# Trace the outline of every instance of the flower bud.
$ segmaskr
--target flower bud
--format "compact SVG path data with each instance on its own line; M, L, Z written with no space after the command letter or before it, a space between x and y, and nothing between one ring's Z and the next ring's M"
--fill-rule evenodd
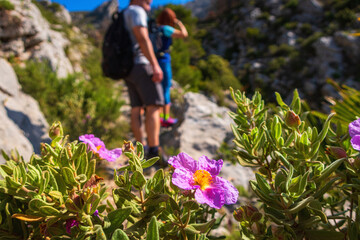
M135 149L131 141L124 141L123 148L125 153L126 152L131 152L132 150L136 150Z
M63 130L62 126L60 122L54 122L50 128L49 132L49 136L51 139L55 139L55 138L60 136L61 138L63 135Z
M236 221L240 222L244 221L245 212L243 208L244 207L239 207L238 209L234 210L233 215Z
M326 151L326 154L330 155L337 159L344 158L348 157L347 156L346 151L342 148L341 147L329 146L328 148L327 146L325 153Z
M236 220L240 222L244 221L248 221L251 222L251 223L260 221L262 217L262 215L258 210L257 208L251 205L245 205L247 206L242 206L234 211L233 215Z
M286 114L285 118L285 122L288 127L292 128L296 128L300 126L301 122L300 117L292 111L290 109Z

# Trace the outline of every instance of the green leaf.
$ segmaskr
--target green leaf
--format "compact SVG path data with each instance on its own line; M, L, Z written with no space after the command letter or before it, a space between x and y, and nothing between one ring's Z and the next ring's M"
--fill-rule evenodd
M301 201L294 204L288 209L286 211L293 214L293 213L297 213L298 212L307 206L310 202L314 201L314 197L310 196L305 199Z
M281 108L282 108L286 110L290 108L283 102L283 101L280 94L277 92L275 92L277 102Z
M313 195L315 199L322 197L326 192L330 189L334 182L342 178L338 177L336 178L334 178L327 182L324 186L325 187L323 187L314 193L314 195Z
M329 165L321 172L319 177L315 179L315 182L319 182L325 179L331 175L329 174L332 174L346 159L347 158L342 158L333 162Z
M180 213L180 208L175 200L171 197L169 197L169 200L170 206L173 212L177 215Z
M17 189L21 187L22 185L20 183L16 182L11 178L8 176L5 177L5 178L8 189L9 188Z
M50 175L48 171L44 171L46 172L43 172L43 177L41 181L41 184L39 190L39 194L42 194L43 192L46 188L50 180Z
M53 203L48 203L40 199L36 198L32 199L31 199L28 205L30 210L35 211L39 211L40 207L45 206L51 206L55 204Z
M159 231L157 221L157 219L154 215L151 219L148 229L147 233L146 240L159 240Z
M41 213L46 216L58 216L60 213L60 211L50 206L41 206L39 209L40 213Z
M166 202L169 198L169 195L165 194L159 194L155 193L155 194L150 195L145 201L144 205L147 206L156 206L162 202Z
M191 210L198 210L199 208L199 203L198 205L197 201L193 200L189 200L185 202L184 201L183 206Z
M323 126L323 128L319 134L317 140L317 141L322 142L326 136L332 119L335 115L335 113L331 113L326 120Z
M96 165L96 161L97 160L93 159L89 162L88 167L86 173L87 179L90 179L93 174L95 174Z
M150 167L157 162L160 158L158 157L154 157L150 159L141 163L143 169Z
M272 192L270 185L268 183L264 177L257 173L255 175L258 186L262 192L269 194L268 193Z
M108 236L108 233L112 233L114 230L122 227L122 223L128 218L131 213L132 210L131 207L126 207L128 208L119 209L109 212L108 217L108 218L111 223L111 225L107 228L105 230Z
M95 225L94 228L95 234L96 232L96 238L94 239L99 240L107 240L106 236L101 225Z
M111 240L129 240L129 239L126 234L125 232L120 229L116 229L112 236Z
M214 224L216 220L217 219L213 219L208 222L199 224L191 224L192 227L197 230L201 232L201 233L205 233L209 231L212 227Z
M83 154L77 159L78 165L76 166L77 172L77 174L80 175L82 174L86 176L88 167L88 163L87 154Z
M79 184L76 180L74 176L74 172L71 168L67 167L63 167L61 170L61 171L63 178L64 181L67 185L76 186Z
M184 229L186 233L191 234L197 234L201 233L201 232L197 230L191 225L187 225Z
M114 190L114 194L120 196L118 197L123 198L129 201L130 201L137 198L134 194L122 188L119 188Z
M146 180L144 176L141 172L137 171L135 171L131 177L131 183L135 188L139 189L139 190L143 188L146 183Z

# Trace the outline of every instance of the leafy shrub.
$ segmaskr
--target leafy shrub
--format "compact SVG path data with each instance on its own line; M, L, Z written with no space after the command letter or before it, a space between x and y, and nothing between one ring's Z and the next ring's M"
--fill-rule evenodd
M299 3L298 0L287 0L284 6L284 7L292 9L296 9Z
M276 93L278 108L270 108L266 106L259 93L255 93L252 99L248 99L243 92L233 92L233 97L238 107L237 111L231 115L235 122L233 130L235 136L236 152L239 163L244 166L259 169L255 174L255 180L250 181L250 185L259 202L258 209L254 206L248 205L243 206L234 211L234 217L239 223L241 238L246 239L340 239L358 239L360 228L358 223L360 219L359 202L359 185L360 181L359 168L359 153L351 147L347 130L339 125L330 124L334 117L334 113L330 114L319 130L311 125L308 119L309 113L302 111L301 101L296 90L291 105L285 104L280 95Z
M342 26L346 26L350 24L355 23L357 19L356 14L353 10L347 8L342 10L341 10L335 14L335 18Z
M284 27L288 30L291 30L296 28L298 24L297 22L287 22Z
M15 66L16 73L24 91L34 97L39 103L40 107L46 118L50 122L61 120L65 129L75 135L79 135L83 133L91 132L99 136L111 145L115 143L123 140L129 128L126 123L117 121L121 114L119 109L124 103L120 98L120 89L112 85L113 84L110 80L101 78L93 72L97 70L97 65L93 65L90 69L90 76L93 77L90 81L85 80L81 75L71 75L64 79L59 79L46 62L44 63L28 61L25 68Z
M246 30L246 36L247 38L252 40L254 41L258 41L262 40L264 36L263 35L260 31L260 29L251 27L247 27Z
M213 83L215 88L224 90L229 88L230 86L234 86L241 87L241 86L238 80L234 75L229 65L228 61L217 55L210 55L207 60L208 61L202 60L198 62L198 67L202 73L203 78L203 82L208 83ZM206 90L204 87L202 90Z
M6 0L1 0L0 3L0 11L3 10L14 10L15 8L15 7L10 1Z
M135 147L129 142L124 142L123 153L129 160L129 164L114 171L114 179L115 187L111 190L102 182L103 178L96 175L96 162L107 160L108 151L99 138L95 139L89 136L83 136L79 139L84 142L71 142L65 137L60 123L54 123L51 128L49 134L52 138L51 144L42 144L42 151L40 156L34 154L28 162L17 156L8 156L2 152L7 164L0 165L0 174L4 179L0 179L0 239L11 239L110 239L114 240L121 239L201 239L205 240L214 239L210 232L214 229L218 228L223 218L215 219L215 209L197 202L198 197L194 195L197 190L183 190L174 185L173 176L174 170L166 171L160 169L151 177L144 178L144 169L153 165L159 157L145 160L143 146L139 143ZM210 180L200 177L205 175L206 169L194 173L194 178L201 187L208 188L207 183L212 184ZM117 158L122 151L117 149ZM235 193L239 192L233 187ZM112 192L112 198L108 197ZM213 177L218 174L212 173Z

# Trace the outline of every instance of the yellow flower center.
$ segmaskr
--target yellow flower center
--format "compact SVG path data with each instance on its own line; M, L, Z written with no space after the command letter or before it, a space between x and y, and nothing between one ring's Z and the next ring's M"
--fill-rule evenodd
M201 190L205 190L208 186L209 187L212 182L212 177L210 173L208 171L204 170L197 170L193 175L194 185L199 185L201 189Z
M100 145L96 147L97 151L98 152L101 148L103 146Z

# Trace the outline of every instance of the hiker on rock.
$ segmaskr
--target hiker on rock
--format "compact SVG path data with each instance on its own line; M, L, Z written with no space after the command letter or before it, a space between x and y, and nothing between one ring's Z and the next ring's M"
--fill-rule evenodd
M161 47L158 51L156 55L159 63L164 75L162 82L165 104L160 116L161 126L168 127L174 125L178 120L170 117L170 107L171 103L170 98L170 90L172 83L172 73L171 64L170 47L172 44L172 38L185 38L188 36L188 32L182 22L176 18L175 12L169 8L165 8L158 16L156 20L157 24L160 26L160 30L162 33L161 41L162 41ZM178 29L174 28L177 27Z
M134 134L135 139L146 146L146 142L141 130L141 111L145 107L145 131L147 135L148 158L159 156L160 111L160 107L164 105L164 100L161 82L163 78L163 73L156 58L151 41L150 41L147 22L148 18L147 14L150 10L151 0L132 0L128 8L124 10L124 15L125 25L130 34L133 45L134 57L134 66L129 74L125 79L129 94L131 107L131 128Z

